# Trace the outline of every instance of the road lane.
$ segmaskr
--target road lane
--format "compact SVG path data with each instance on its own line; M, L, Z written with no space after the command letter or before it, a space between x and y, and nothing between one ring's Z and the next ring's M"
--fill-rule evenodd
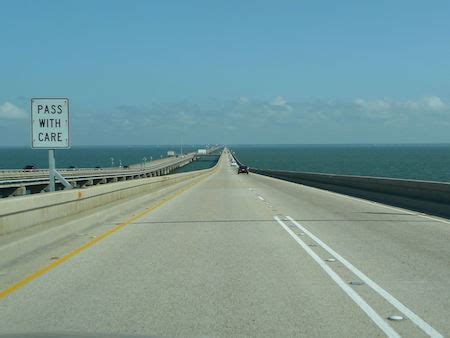
M413 213L397 211L282 181L255 175L236 175L236 169L223 160L218 171L204 181L149 214L117 232L0 301L0 332L58 332L62 331L128 333L165 336L340 336L384 336L383 332L323 270L273 218L278 217L287 223L290 215L336 250L443 333L450 332L441 308L449 294L446 282L440 279L435 284L424 287L419 281L427 274L422 269L445 275L442 268L432 264L428 267L391 262L390 253L403 253L400 248L409 248L406 253L415 251L409 247L411 240L428 232L441 245L439 236L446 236L445 228L438 222L420 219ZM352 289L361 296L394 331L404 336L425 336L409 319L399 322L389 322L386 318L397 313L395 308L364 285L351 285ZM356 277L339 262L327 261L327 266L348 283ZM306 236L303 241L324 261L329 257L320 247L316 247ZM424 261L435 259L434 254L446 248L439 247L423 257ZM403 242L394 236L395 231L406 231ZM405 276L418 276L406 286ZM289 224L298 236L303 236L294 224ZM395 288L396 281L403 288Z
M450 328L448 320L450 313L448 309L450 302L450 245L450 228L448 220L424 217L420 213L391 207L288 182L258 175L251 175L246 179L241 177L241 182L272 205L280 215L292 217L362 270L389 292L432 325L448 335Z
M10 295L0 303L0 332L72 331L77 332L115 332L175 336L221 336L240 335L263 336L382 336L382 332L372 322L322 271L273 220L273 212L241 184L234 171L224 164L217 173L146 217L112 235Z

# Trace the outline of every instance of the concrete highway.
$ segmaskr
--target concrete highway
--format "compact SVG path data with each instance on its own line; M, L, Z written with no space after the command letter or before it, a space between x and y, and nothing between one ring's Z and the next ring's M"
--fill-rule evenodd
M450 335L450 221L254 174L237 174L226 153L221 159L216 171L200 180L172 187L164 195L158 195L146 205L136 205L119 216L92 228L90 238L83 241L73 238L57 245L42 248L32 256L0 263L0 329L0 333L49 332L55 333L72 332L87 334L116 333L155 336L196 336L343 337L364 336L417 337ZM21 272L8 279L16 264ZM389 320L390 316L401 316L404 320ZM34 259L37 263L33 265L23 261ZM37 257L46 257L47 263L39 261Z

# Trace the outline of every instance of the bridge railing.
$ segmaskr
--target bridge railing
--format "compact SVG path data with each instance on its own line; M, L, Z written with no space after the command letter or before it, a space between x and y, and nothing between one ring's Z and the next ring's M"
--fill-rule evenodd
M387 204L446 217L450 217L450 183L444 182L425 181L404 179L377 177L329 174L321 173L286 171L261 169L249 167L250 172L318 188ZM239 165L244 165L239 160L235 153L231 153Z
M36 229L46 229L70 222L77 222L73 216L81 217L82 222L97 222L99 217L110 217L121 208L115 208L116 203L130 202L135 199L146 198L151 194L172 185L190 180L194 181L212 173L217 169L219 161L211 168L158 177L146 178L115 183L90 186L85 189L69 189L47 194L37 194L12 198L5 198L0 200L0 236L22 231L32 227ZM32 251L32 246L25 245L20 249ZM100 208L97 212L94 212L95 208ZM51 241L56 240L51 235Z
M138 164L134 164L126 167L107 167L99 168L101 167L73 168L57 168L58 172L66 174L89 173L103 172L132 171L138 168L144 168L156 167L162 164L175 159L181 159L187 156L191 156L196 153L189 153L182 156L170 158L166 158L150 161L145 164L142 163ZM48 175L48 169L0 169L0 181L8 177L18 177L31 176L35 177L40 176L44 176Z
M179 167L186 165L194 160L194 152L186 155L174 158L169 158L154 164L149 164L140 168L102 169L95 169L62 171L63 176L71 183L73 188L80 188L95 185L141 178L160 176L169 174ZM2 177L0 180L0 197L18 196L46 191L49 185L48 170L29 173L20 173L12 177ZM63 189L61 182L57 181L56 186L57 190Z

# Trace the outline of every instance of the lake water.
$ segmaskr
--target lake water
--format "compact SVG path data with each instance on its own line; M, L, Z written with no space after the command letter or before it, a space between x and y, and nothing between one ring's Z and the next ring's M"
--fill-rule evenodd
M338 174L386 177L425 180L450 182L450 143L441 145L290 145L276 146L270 145L262 146L231 146L230 148L235 151L240 161L251 167L266 169L270 169Z
M450 144L442 145L287 145L229 146L243 163L257 168L327 173L387 177L426 180L450 182ZM72 149L56 151L57 168L73 166L80 167L111 167L111 157L114 158L114 165L118 167L120 159L122 165L142 163L144 157L155 160L167 155L168 150L180 151L180 146L119 146L97 147L73 147ZM27 148L0 148L0 169L22 168L29 163L40 168L48 168L47 151ZM195 163L181 170L193 170L206 168L215 164L214 159L208 160ZM183 153L195 151L199 148L205 148L201 145L183 146Z

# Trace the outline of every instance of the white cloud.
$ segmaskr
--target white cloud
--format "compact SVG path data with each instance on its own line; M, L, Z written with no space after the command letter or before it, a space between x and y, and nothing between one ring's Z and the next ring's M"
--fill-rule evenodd
M442 110L446 108L447 106L439 97L435 96L431 96L423 99L424 105L428 108L432 110Z
M242 104L246 104L250 102L250 99L247 97L243 96L238 99L238 103Z
M28 116L27 115L24 110L16 106L9 102L5 102L4 104L0 105L0 118L3 119L24 119Z
M353 101L356 105L371 111L385 111L390 109L391 107L391 103L385 100L373 100L371 101L360 99L360 98Z
M393 122L404 121L408 119L415 121L419 120L421 116L426 116L429 118L436 118L436 116L450 115L450 105L445 102L440 98L436 96L430 96L428 97L421 98L414 100L407 100L407 101L388 99L372 100L356 99L352 101L354 107L349 107L350 112L352 108L359 112L360 117L375 120L381 120Z
M239 139L240 134L264 135L260 130L284 130L294 134L311 131L332 130L337 133L342 132L343 139L355 131L361 133L366 129L368 133L377 130L382 137L396 130L403 135L417 133L436 124L443 125L450 122L450 105L446 100L431 96L413 99L409 101L388 98L372 99L361 98L348 100L312 100L287 102L281 95L271 100L260 100L253 98L238 98L227 100L212 100L204 102L194 103L187 101L168 103L155 103L144 106L121 106L109 112L110 123L106 134L115 135L123 130L137 137L159 140L165 137L175 137L180 132L198 139L205 135L213 135ZM93 128L101 124L105 113L92 113L90 123ZM360 138L361 143L366 139Z
M284 106L288 103L287 102L282 96L278 96L271 101L271 105L276 106Z
M407 101L403 103L399 103L400 107L413 111L442 111L450 108L450 106L446 103L440 98L436 96L430 96L419 100L413 101Z
M412 110L413 111L421 109L421 106L419 102L415 101L407 101L403 103L403 107L408 110Z
M284 108L290 111L292 110L292 107L289 105L288 105L286 100L281 96L276 96L270 103L270 105L276 107Z
M427 122L437 119L444 121L450 120L450 105L436 96L432 96L408 101L385 98L368 100L361 98L350 100L315 100L292 102L288 103L284 97L278 96L268 102L245 97L227 101L214 101L195 104L184 102L171 103L163 105L152 105L145 107L128 106L117 109L113 115L118 125L127 117L138 130L142 126L144 120L146 126L150 125L155 128L167 128L171 130L189 127L194 129L223 127L229 124L234 125L246 126L246 128L262 128L273 125L281 125L300 126L306 123L313 124L321 123L352 124L370 124L375 122L395 124L418 123L423 120Z

